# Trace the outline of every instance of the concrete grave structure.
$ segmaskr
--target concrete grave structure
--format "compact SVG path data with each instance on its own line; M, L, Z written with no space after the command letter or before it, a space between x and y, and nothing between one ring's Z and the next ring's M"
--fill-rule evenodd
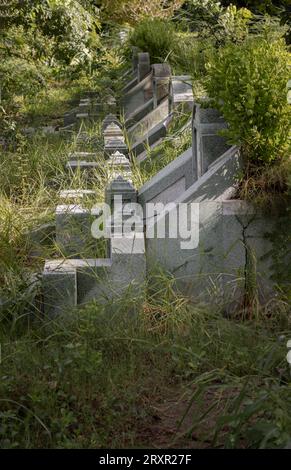
M106 95L101 112L111 113L103 120L104 151L107 158L104 175L108 180L104 201L113 209L117 199L123 199L116 214L109 219L111 233L104 258L98 255L98 240L93 237L94 220L101 215L100 208L91 211L96 195L95 191L78 189L61 191L61 203L56 210L56 240L63 254L63 258L46 261L43 273L44 312L52 316L93 299L101 303L117 299L127 291L138 298L142 296L145 277L158 265L175 276L177 288L195 300L223 305L227 314L246 305L253 279L257 280L256 286L258 298L266 302L272 294L271 267L267 255L271 248L270 241L264 237L265 232L271 232L277 220L259 213L252 205L236 199L238 178L244 166L239 149L230 146L220 132L228 126L217 111L194 103L190 76L172 77L168 64L155 64L150 66L149 55L135 51L132 68L123 76L129 80L124 89L123 108L132 152L140 162L147 156L147 146L152 148L163 140L176 111L189 112L193 109L192 120L192 146L143 185L138 192L132 183L132 173L125 140L116 114L116 102L114 96ZM71 153L67 168L71 170L79 169L100 174L100 166L94 152L83 152L89 136L81 132L79 141L82 151ZM126 204L139 202L145 212L138 217L131 237L123 237L123 222L132 220L132 208ZM186 210L186 222L183 233L179 231L173 238L169 225L178 207L183 205ZM166 210L153 216L149 221L146 217L147 203L168 204ZM76 113L90 115L92 97L80 101ZM165 238L157 236L158 225L163 221L165 228ZM151 228L154 236L145 238Z
M200 105L196 104L193 109L192 128L193 135L192 136L193 162L196 166L194 169L197 178L201 177L207 170L217 157L221 155L230 147L227 143L224 137L220 136L219 132L227 128L227 124L216 109L204 108Z
M99 208L95 213L78 205L62 205L57 208L56 215L57 241L71 259L58 259L46 261L42 277L45 314L51 316L58 315L71 308L94 299L100 303L104 303L111 299L117 299L127 292L136 297L138 307L138 299L142 298L146 272L144 237L141 220L138 231L132 233L130 237L123 237L119 226L113 227L113 234L109 241L108 257L104 258L81 257L82 251L86 247L88 238L94 239L90 231L90 226L92 222L92 217L100 215ZM132 185L121 177L112 181L106 192L106 200L112 204L115 196L122 194L125 202L136 201L136 191ZM80 256L75 256L75 250L79 250Z
M116 116L117 115L112 114L108 114L104 119L102 122L102 132L104 132L104 131L109 125L113 123L120 127L121 128L120 122Z
M142 52L143 53L138 53L138 65L137 70L138 80L139 82L143 80L151 71L150 58L149 53L145 52L146 53Z
M171 113L175 110L188 111L192 111L194 104L194 99L192 87L191 76L172 76L170 84L169 97L169 109Z
M110 157L107 161L108 176L109 180L115 179L119 176L121 176L125 179L129 181L133 180L132 179L132 175L130 163L128 159L125 155L117 151L113 154Z
M153 93L152 74L148 74L142 81L140 81L124 95L123 101L123 105L125 117L126 120L131 120L135 119L135 113L139 110L146 105L147 102L153 99Z
M169 87L171 76L171 70L170 66L166 63L156 64L152 65L153 81L154 106L155 109L165 98L167 98L169 94Z

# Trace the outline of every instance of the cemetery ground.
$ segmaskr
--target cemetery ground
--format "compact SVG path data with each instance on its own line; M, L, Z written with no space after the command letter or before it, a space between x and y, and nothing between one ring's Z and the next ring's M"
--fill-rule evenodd
M1 237L1 261L5 267L2 280L6 287L2 289L1 330L1 375L0 392L1 420L0 435L2 448L123 448L134 447L237 448L287 446L291 428L289 370L286 361L286 339L289 333L288 306L284 301L274 299L262 309L254 303L245 318L235 311L230 319L221 310L193 304L173 289L174 279L162 271L152 273L146 287L147 297L136 317L127 316L136 299L127 295L117 303L105 306L94 302L54 320L44 321L35 296L35 280L29 278L32 265L36 269L50 253L43 252L33 258L29 254L31 249L30 228L38 224L49 223L53 218L58 191L66 186L68 176L63 169L63 163L72 144L54 135L36 134L17 155L4 154L6 171L1 173L1 222L5 228ZM53 112L45 118L47 123L59 116ZM80 175L76 175L76 188L80 183ZM95 187L100 189L101 182L97 179Z
M106 303L96 300L64 310L61 315L48 319L44 314L42 305L41 274L45 260L62 257L59 246L50 238L60 191L69 189L89 189L84 173L67 171L68 155L76 150L77 137L85 130L93 138L99 166L90 183L100 201L104 200L105 170L104 145L100 119L87 128L83 126L72 135L53 130L63 125L63 115L78 103L84 90L102 93L108 86L120 98L121 61L110 40L99 52L96 76L84 73L80 79L54 78L50 70L47 87L26 99L13 96L13 116L4 116L8 146L0 149L0 446L6 448L239 448L291 448L291 418L290 369L286 359L286 344L290 336L290 307L286 293L279 291L262 306L254 288L241 307L227 310L214 281L211 289L212 305L192 301L176 289L174 276L158 268L148 273L140 297L132 291ZM148 158L139 165L132 161L132 179L136 188L140 188L145 182L192 145L191 131L178 132L190 116L182 115L172 122L167 136L162 143L151 150ZM209 48L205 36L190 49L193 35L185 34L187 41L180 41L184 34L178 31L173 55L169 54L167 41L172 45L174 32L165 23L161 35L165 45L164 56L178 63L172 63L177 74L191 73L195 79L195 98L199 97L206 73L202 58ZM269 211L282 187L286 190L286 174L290 169L290 159L256 174L252 172L241 182L239 198L263 200ZM151 57L159 61L161 44L155 41L153 24L145 23L136 39L141 41L140 50L151 44ZM287 285L284 258L288 248L286 227L280 226L275 234L279 241L278 262L283 287ZM273 150L277 136L273 140L263 133L251 137ZM245 117L238 101L235 113L243 132L255 113L249 114L241 127L239 122ZM47 233L45 242L40 244L38 226ZM279 72L277 77L272 76L275 90L279 97ZM245 32L245 18L238 32L238 41ZM255 100L249 99L249 113L256 109ZM213 75L214 89L224 82ZM221 40L225 30L218 29L218 44ZM155 34L159 34L162 19L155 26ZM237 89L233 85L225 87L235 95ZM260 91L268 90L268 76ZM231 108L233 97L223 99ZM260 69L264 60L258 53ZM219 62L228 71L228 63ZM222 70L226 80L231 75ZM238 60L232 70L241 65Z

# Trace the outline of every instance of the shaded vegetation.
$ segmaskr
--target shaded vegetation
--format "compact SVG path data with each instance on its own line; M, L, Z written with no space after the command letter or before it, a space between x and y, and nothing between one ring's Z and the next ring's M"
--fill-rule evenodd
M285 14L278 11L277 6L288 6L288 2L254 1L226 2L207 1L152 1L23 0L0 6L0 342L1 346L0 383L0 448L18 448L175 447L276 448L291 447L290 372L286 359L286 343L290 330L290 111L286 98L286 86L290 73L290 53L285 41L287 31ZM74 107L84 91L94 91L101 100L106 94L119 93L123 85L121 74L128 68L132 45L150 53L152 62L168 60L174 73L192 75L195 99L204 102L206 98L219 107L229 124L228 135L232 142L243 146L246 170L240 185L240 196L283 213L278 232L269 235L274 244L272 254L278 293L265 307L257 305L246 319L236 310L229 319L224 316L224 306L213 291L213 307L192 303L178 292L173 277L163 272L149 273L145 299L136 318L128 315L136 301L130 292L114 304L100 305L96 302L63 313L63 317L49 321L42 316L40 274L44 259L59 254L53 235L55 206L61 189L87 187L86 175L70 175L64 167L69 153L76 150L78 129L46 135L43 126L62 127L64 113ZM185 126L190 115L185 114L173 120L167 137L162 144L148 151L148 158L139 166L134 162L134 182L138 187L191 146L191 130ZM85 149L95 149L100 165L91 186L96 190L98 200L103 200L106 178L100 124L101 119L86 129L92 139ZM163 401L174 411L170 427L160 411ZM48 231L46 242L40 244L38 230L44 226ZM121 26L128 36L122 43L119 35ZM266 13L280 15L280 19L258 16Z

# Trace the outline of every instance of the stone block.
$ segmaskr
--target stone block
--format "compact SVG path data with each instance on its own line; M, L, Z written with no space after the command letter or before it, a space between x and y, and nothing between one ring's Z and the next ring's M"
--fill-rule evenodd
M232 147L227 151L210 166L207 172L192 184L179 199L182 202L187 202L191 201L195 202L210 201L220 201L233 198L235 196L237 189L237 185L243 166L242 157L237 147ZM195 165L193 169L193 175L197 174Z
M67 205L63 204L64 205L58 205L56 209L56 241L59 249L63 256L77 258L82 257L92 243L91 227L93 220L90 210L83 207L77 204L71 204ZM86 253L86 254L88 258L88 253Z
M176 200L176 198L183 194L188 187L190 187L194 180L192 160L192 147L191 147L160 171L141 187L138 194L138 199L141 204L144 204L148 202L158 201L166 203Z
M42 278L43 300L44 311L45 315L52 317L64 314L77 305L77 275L75 266L68 260L62 260L54 260L46 261L45 264Z
M104 132L104 131L108 126L109 125L113 123L120 127L121 129L121 125L116 115L112 114L108 114L104 119L102 122L102 132Z
M193 109L192 128L193 163L195 168L196 177L199 178L206 172L212 163L230 148L230 144L227 144L226 139L218 134L221 130L226 129L227 125L217 110L208 108L206 109L201 107L201 105L196 104Z
M153 89L152 76L151 74L146 77L134 87L125 94L123 100L123 107L126 119L139 108L143 106L145 103L153 98Z
M109 180L115 179L120 175L126 180L132 181L132 175L130 163L128 159L125 155L120 153L121 152L115 152L115 153L111 155L107 161L108 177Z
M166 99L159 104L159 106L149 113L142 119L132 127L128 129L128 136L131 143L133 145L138 141L146 139L148 135L157 125L162 123L169 115L168 100Z
M149 53L145 52L147 53L138 53L138 71L137 69L138 80L139 82L143 80L150 72L151 71L150 58Z
M127 116L127 119L125 124L127 129L131 127L143 118L152 111L153 111L154 107L154 100L150 99L132 112L132 113Z
M169 87L171 75L171 70L170 66L166 63L156 64L152 65L153 77L153 83L154 105L155 109L169 94Z
M169 109L171 113L175 110L188 111L192 111L194 104L194 98L192 86L191 77L189 76L173 76L170 83L169 102Z
M76 189L77 190L70 189L68 190L62 190L60 193L60 199L67 202L74 202L81 200L94 200L96 197L96 191L92 190Z
M125 155L128 155L128 149L126 144L122 140L116 139L112 139L110 140L109 140L105 143L104 150L105 157L109 157L113 154L117 152L119 152Z

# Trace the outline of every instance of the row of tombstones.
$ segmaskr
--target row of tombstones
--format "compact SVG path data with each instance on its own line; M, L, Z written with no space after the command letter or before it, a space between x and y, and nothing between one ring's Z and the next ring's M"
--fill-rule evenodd
M56 208L56 242L62 257L46 260L43 273L43 296L45 313L51 316L94 298L103 301L122 293L134 279L133 291L140 288L144 280L145 272L145 262L144 243L141 220L139 235L131 241L116 237L113 239L110 234L106 237L92 237L92 229L95 220L101 215L105 216L102 210L102 205L95 204L97 196L94 189L62 190L60 194L61 203ZM132 173L126 144L121 125L116 115L109 113L102 122L103 140L103 153L105 158L98 159L98 152L85 151L88 135L84 132L79 132L77 139L77 151L70 155L67 164L67 169L73 172L77 169L88 172L91 176L102 168L103 174L107 181L105 192L105 202L109 207L113 207L113 202L116 195L121 196L124 203L137 201L137 192L132 183ZM81 122L87 118L90 111L88 98L81 100L79 106L84 112L76 114ZM109 219L109 225L115 235L120 228L117 221ZM132 264L132 258L135 254L135 260ZM112 107L108 110L113 111Z
M56 209L56 239L62 258L46 260L43 275L44 311L50 315L62 312L65 307L72 307L92 299L102 300L116 297L129 288L136 294L140 295L144 284L146 272L145 246L142 215L131 238L115 237L119 230L119 222L111 221L111 232L107 239L94 239L92 228L102 212L100 205L92 205L92 201L96 201L96 192L90 189L64 190L60 193L61 203ZM166 101L165 118L170 112L170 104L177 106L184 103L190 110L193 105L193 94L189 92L188 77L172 78L168 64L158 64L150 65L148 54L139 54L134 57L131 79L124 89L124 99L122 104L125 115L125 128L131 129L148 120L152 128L140 129L143 139L152 145L156 142L150 141L151 131L155 129L155 120L151 117L158 110L157 119L161 119L159 111ZM115 197L122 197L123 206L129 202L137 203L137 192L132 183L132 174L129 158L129 151L120 122L116 115L116 100L109 96L103 108L95 95L80 99L78 109L73 112L74 121L68 125L74 125L76 121L82 127L83 122L109 111L102 124L103 138L103 151L106 163L104 172L108 182L105 192L105 201L111 208ZM87 133L80 131L77 138L78 150L71 154L67 163L68 170L73 171L77 169L86 170L93 174L101 170L97 152L84 151L88 138Z

